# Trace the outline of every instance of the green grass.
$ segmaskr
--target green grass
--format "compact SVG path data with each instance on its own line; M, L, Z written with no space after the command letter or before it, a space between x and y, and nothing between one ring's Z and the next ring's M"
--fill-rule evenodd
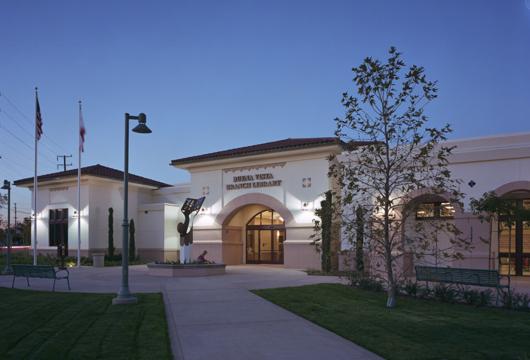
M353 288L337 284L321 284L298 287L260 290L253 291L258 295L334 332L388 359L467 359L530 359L530 313L488 308L477 308L467 305L449 304L410 298L399 298L397 307L393 309L385 308L386 293L378 293Z
M138 294L139 304L114 306L110 304L114 295L104 294L55 293L0 288L0 322L2 329L0 337L0 359L172 359L163 302L161 294Z

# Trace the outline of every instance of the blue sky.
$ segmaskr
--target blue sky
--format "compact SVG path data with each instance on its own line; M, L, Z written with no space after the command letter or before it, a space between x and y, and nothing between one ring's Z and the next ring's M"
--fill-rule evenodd
M170 159L290 137L332 136L334 128L333 118L341 116L340 93L351 88L351 67L357 65L367 56L383 58L392 44L402 51L407 62L424 66L431 78L439 81L440 96L427 110L434 125L452 124L455 138L530 131L530 0L402 1L387 0L359 1L251 1L45 1L5 0L0 5L0 124L0 176L12 180L33 174L31 126L34 114L33 87L39 86L45 135L41 143L40 174L55 171L55 155L74 154L74 165L77 146L77 100L83 99L87 138L83 164L99 163L123 169L123 113L146 112L152 135L131 135L130 171L170 183L188 180L187 174L168 166ZM30 209L29 191L14 190L14 198L22 209Z

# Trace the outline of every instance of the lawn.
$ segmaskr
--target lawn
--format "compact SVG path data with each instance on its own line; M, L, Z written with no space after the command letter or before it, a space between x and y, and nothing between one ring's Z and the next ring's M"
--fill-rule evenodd
M115 306L110 304L114 295L106 294L56 293L0 288L0 323L2 327L2 333L0 337L0 359L150 359L172 359L169 341L162 294L139 294L139 304Z
M399 298L397 307L393 309L385 309L385 294L357 289L338 284L321 284L298 287L260 290L253 291L258 295L334 332L388 359L513 359L530 360L530 313L488 308L478 308L466 305L452 304L409 298Z

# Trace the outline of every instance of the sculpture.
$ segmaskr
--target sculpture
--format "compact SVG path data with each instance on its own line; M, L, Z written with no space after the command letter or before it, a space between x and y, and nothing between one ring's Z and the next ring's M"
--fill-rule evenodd
M191 252L193 240L193 223L197 214L201 208L204 201L206 197L202 197L198 199L187 198L181 208L181 210L184 215L185 219L184 223L180 222L177 226L177 230L180 236L180 262L183 264L187 263L191 263ZM191 222L191 227L190 224L190 216L195 213Z

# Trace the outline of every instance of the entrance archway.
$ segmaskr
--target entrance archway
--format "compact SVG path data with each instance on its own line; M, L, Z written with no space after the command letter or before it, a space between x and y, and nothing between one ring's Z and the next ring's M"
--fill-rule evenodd
M227 264L244 264L269 263L284 264L284 243L287 238L286 230L294 220L293 216L283 203L271 196L259 193L249 193L236 197L225 205L216 217L215 222L222 225L222 259ZM254 242L253 251L247 250L247 246L250 242ZM247 238L247 225L249 230L254 231ZM270 257L265 256L265 251L271 251ZM269 234L271 239L269 250L268 239ZM264 246L261 253L259 246ZM262 255L254 255L256 252ZM247 259L248 254L252 255Z
M246 263L251 264L284 264L284 252L283 243L285 239L286 232L285 227L285 221L278 212L271 209L267 209L259 212L250 219L246 225L246 244L245 248L246 254Z

